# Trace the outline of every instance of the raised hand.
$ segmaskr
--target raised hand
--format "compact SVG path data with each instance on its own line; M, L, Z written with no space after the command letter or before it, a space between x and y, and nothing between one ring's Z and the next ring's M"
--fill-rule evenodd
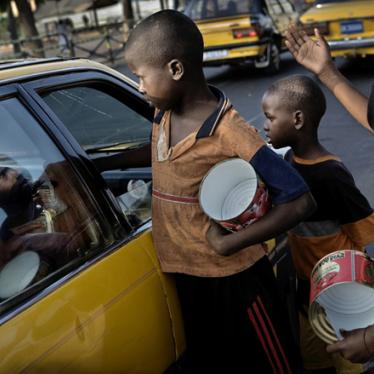
M327 68L331 67L333 64L328 44L324 38L319 33L318 29L314 29L316 40L311 39L303 30L298 30L295 25L291 25L285 33L285 43L291 53L297 61L299 63L312 72L319 75Z

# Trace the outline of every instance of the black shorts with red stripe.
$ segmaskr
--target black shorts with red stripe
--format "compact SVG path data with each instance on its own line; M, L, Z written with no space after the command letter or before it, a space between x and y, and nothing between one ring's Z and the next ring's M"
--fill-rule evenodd
M175 274L177 288L181 304L185 327L187 343L187 364L189 373L262 373L286 374L302 372L302 365L298 346L294 340L288 315L279 295L275 277L270 262L266 256L248 269L235 275L218 278L198 277L182 274Z

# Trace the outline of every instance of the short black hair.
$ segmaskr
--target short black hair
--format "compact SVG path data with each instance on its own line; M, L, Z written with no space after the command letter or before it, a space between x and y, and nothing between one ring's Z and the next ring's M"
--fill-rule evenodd
M282 104L290 110L295 111L299 110L302 111L309 122L318 127L320 121L326 110L326 101L325 96L319 85L312 78L302 75L293 75L279 80L272 84L266 92L268 94L278 94Z
M183 63L195 68L202 67L203 53L204 48L202 35L194 22L188 17L179 11L171 10L162 10L151 15L139 23L130 34L125 47L125 54L131 55L131 53L140 54L141 62L145 63L156 64L161 66L173 59L178 59Z

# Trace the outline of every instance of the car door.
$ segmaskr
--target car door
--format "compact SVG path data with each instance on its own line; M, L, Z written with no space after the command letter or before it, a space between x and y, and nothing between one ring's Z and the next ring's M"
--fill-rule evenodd
M0 328L0 372L7 373L25 372L54 373L69 370L73 372L148 373L162 372L176 360L182 345L176 342L184 334L180 328L180 316L174 290L170 281L161 275L152 244L149 219L143 215L143 220L132 221L126 217L102 178L84 158L85 154L66 129L54 121L52 112L39 104L35 88L39 83L35 82L23 85L17 84L0 88L1 133L0 150L0 187L6 185L11 176L16 176L15 181L22 180L22 189L32 192L14 197L0 188L1 211ZM33 212L26 217L17 209L19 201L31 203L32 208L21 211Z

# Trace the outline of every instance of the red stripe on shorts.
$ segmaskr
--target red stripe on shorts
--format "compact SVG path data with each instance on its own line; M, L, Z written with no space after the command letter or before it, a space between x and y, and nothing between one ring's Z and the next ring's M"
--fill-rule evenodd
M275 367L270 355L270 353L267 346L263 336L261 332L260 326L258 324L255 318L254 314L250 308L251 308L250 306L247 310L247 312L249 316L250 321L251 321L254 327L258 337L265 352L268 358L268 360L271 365L273 369L273 373L277 373L276 367Z
M287 368L287 372L290 373L292 373L287 357L285 354L281 344L275 330L270 318L264 306L260 297L257 297L258 302L262 311L265 316L270 327L272 331L280 352L281 352L284 362Z
M256 301L253 306L254 312L258 319L259 319L262 330L263 331L267 342L273 355L273 357L278 367L279 371L280 374L284 374L284 370L277 352L275 347L271 339L269 330L265 323L265 322L259 310Z

